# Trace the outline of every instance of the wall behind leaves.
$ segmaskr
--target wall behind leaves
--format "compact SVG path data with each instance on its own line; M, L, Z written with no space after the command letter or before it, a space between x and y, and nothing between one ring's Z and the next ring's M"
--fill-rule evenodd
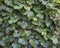
M60 0L0 0L0 48L60 48Z

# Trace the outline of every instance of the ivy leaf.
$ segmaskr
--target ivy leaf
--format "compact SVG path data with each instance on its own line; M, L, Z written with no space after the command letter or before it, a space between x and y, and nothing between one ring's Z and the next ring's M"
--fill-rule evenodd
M33 4L34 2L34 0L27 0L28 5L29 4Z
M60 14L60 9L56 9L59 14Z
M27 16L32 18L33 15L34 17L34 13L31 11L29 12L28 12Z
M18 19L14 18L11 17L9 21L8 20L9 24L10 24L14 23L18 21Z
M38 25L40 24L36 21L32 21L32 24L37 25Z
M12 7L13 7L12 0L5 0L5 2L4 0L5 4L10 5Z
M31 34L31 31L29 31L25 30L25 34L28 36L32 35Z
M58 42L57 38L53 37L51 38L54 44L57 44Z
M6 7L6 9L3 9L6 11L12 13L13 11L13 9Z
M0 45L3 46L4 46L4 43L1 39L0 41Z
M20 6L16 5L15 4L14 9L19 9L23 8L24 5L22 4L18 5Z
M0 24L1 24L3 20L0 18Z
M53 2L60 3L60 0L53 0Z
M49 27L51 23L50 22L46 22L46 26Z
M33 8L34 12L39 13L44 12L42 11L41 10L39 6Z
M12 47L15 48L19 48L17 43L12 43Z
M20 32L16 31L13 33L14 38L15 37L20 37Z
M28 26L27 22L22 21L24 22L20 22L20 26L24 29Z
M22 44L23 45L27 45L27 41L23 40L25 39L19 38L18 43Z
M36 29L39 33L43 32L44 29L38 28Z
M25 0L17 0L21 3L25 3Z
M27 10L25 11L30 11L31 7L25 5L24 8Z
M37 17L33 17L33 21L37 21L38 20Z
M45 18L44 17L44 15L40 13L41 14L37 14L37 17L41 19Z
M45 42L41 42L41 45L46 48L48 48L48 46L49 44Z
M36 46L40 43L38 41L30 40L29 39L29 43L35 48L39 48Z

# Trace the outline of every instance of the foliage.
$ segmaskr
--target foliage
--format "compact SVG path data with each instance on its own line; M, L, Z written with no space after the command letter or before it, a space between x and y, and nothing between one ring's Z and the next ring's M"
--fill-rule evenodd
M0 48L60 48L60 0L0 0Z

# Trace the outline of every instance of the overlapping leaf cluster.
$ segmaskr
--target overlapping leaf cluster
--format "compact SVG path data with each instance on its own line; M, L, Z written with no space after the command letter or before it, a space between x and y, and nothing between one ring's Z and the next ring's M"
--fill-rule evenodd
M0 48L60 48L60 0L0 0Z

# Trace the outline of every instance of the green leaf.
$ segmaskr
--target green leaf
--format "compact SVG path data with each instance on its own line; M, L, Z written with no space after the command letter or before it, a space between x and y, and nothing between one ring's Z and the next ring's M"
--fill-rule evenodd
M17 0L21 3L25 3L25 0Z
M14 23L18 21L19 20L11 17L9 21L8 20L9 24L10 24Z
M24 5L22 4L18 5L20 6L15 5L14 8L15 9L19 9L23 8Z
M28 36L32 35L31 34L31 31L29 31L25 30L25 34Z
M3 20L0 18L0 24L1 24Z
M56 9L59 14L60 14L60 9Z
M25 39L19 38L18 43L22 44L23 45L27 45L27 41L23 40Z
M33 8L34 12L39 13L44 12L42 11L41 10L39 6Z
M34 48L38 48L37 45L34 40L29 40L29 42Z
M20 22L20 26L24 29L28 26L27 22L22 21L24 22Z
M40 28L35 29L40 33L43 32L44 29Z
M27 0L28 5L29 4L33 4L34 2L34 0Z
M28 12L27 16L32 18L33 15L34 17L34 13L31 11L29 12Z
M13 34L14 37L20 37L20 31L18 34L18 31L15 31Z
M37 17L33 17L33 21L37 21L38 20Z
M44 15L40 13L41 14L37 14L37 17L41 19L45 18L44 17Z
M40 24L36 21L32 21L32 24L37 25L38 25Z
M25 5L24 8L27 10L25 11L30 11L31 7Z
M50 22L46 22L46 26L49 27L51 23Z
M8 5L10 5L11 7L15 6L12 4L12 0L5 0L4 2Z
M26 33L25 32L21 32L20 35L21 37L25 37L26 35Z
M19 48L17 43L12 43L12 47L15 48Z
M53 2L60 3L60 0L53 0Z
M4 46L4 41L0 40L0 45L3 46Z
M13 9L6 7L6 9L3 9L6 11L12 13L13 11Z
M54 44L57 44L58 43L58 39L54 37L51 38Z
M41 42L41 45L46 48L48 48L48 45L50 45L46 42Z

